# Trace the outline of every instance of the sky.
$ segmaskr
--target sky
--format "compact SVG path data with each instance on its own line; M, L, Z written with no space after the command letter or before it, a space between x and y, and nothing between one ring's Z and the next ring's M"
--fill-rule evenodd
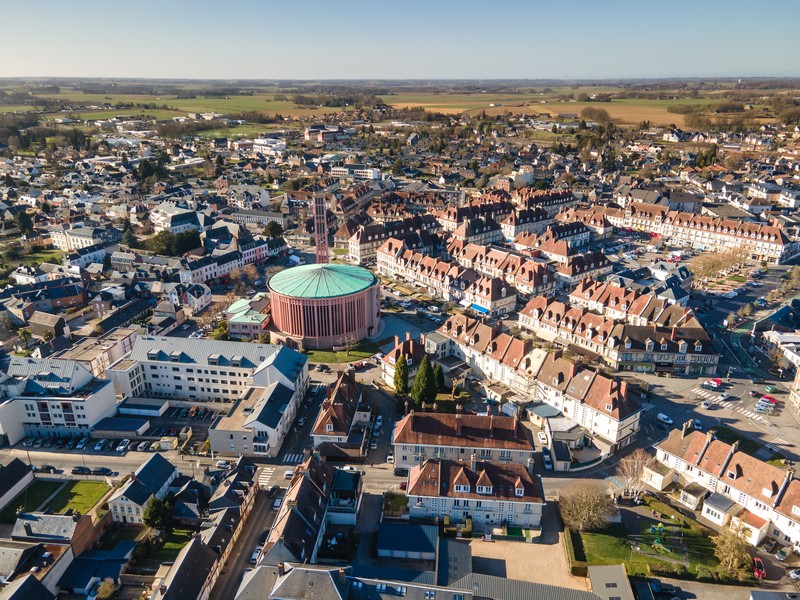
M139 0L125 4L114 0L0 0L0 77L111 77L245 79L594 79L614 78L800 76L800 0L659 0L451 0L350 0L343 2L332 0Z

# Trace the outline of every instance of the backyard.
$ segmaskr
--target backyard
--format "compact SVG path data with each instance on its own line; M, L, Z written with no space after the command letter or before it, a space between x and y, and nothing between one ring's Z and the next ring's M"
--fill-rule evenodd
M54 513L62 513L69 509L85 514L89 512L106 493L110 489L108 485L102 482L88 481L74 481L66 484L49 504L49 509Z
M152 559L162 562L173 562L177 557L182 548L191 541L194 531L187 529L176 528L171 530L167 536L163 546L156 551L151 556Z
M22 506L25 512L29 512L38 509L50 495L54 494L63 484L61 482L51 481L36 480L15 498L8 505L0 514L0 521L7 523L13 523L16 519L16 511L18 507Z

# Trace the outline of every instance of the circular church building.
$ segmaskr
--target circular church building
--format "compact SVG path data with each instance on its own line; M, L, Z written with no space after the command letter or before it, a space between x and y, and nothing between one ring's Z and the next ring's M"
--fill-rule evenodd
M275 274L269 282L272 318L275 327L286 336L289 343L294 340L297 345L304 348L329 348L349 344L376 333L380 319L380 291L378 278L369 270L353 265L330 263L304 265L290 268Z

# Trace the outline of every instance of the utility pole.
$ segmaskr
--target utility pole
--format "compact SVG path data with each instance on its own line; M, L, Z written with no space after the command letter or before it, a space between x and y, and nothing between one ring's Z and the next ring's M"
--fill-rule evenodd
M730 365L728 370L727 377L727 383L730 383L731 373L732 373L733 365Z

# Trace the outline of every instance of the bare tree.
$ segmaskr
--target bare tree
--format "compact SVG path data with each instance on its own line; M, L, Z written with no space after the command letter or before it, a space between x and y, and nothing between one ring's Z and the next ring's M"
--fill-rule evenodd
M617 468L617 475L622 478L627 495L638 501L641 494L645 489L644 474L644 469L651 463L652 457L642 448L636 450L621 460Z
M358 341L354 335L351 334L344 337L342 341L342 347L346 352L346 354L349 358L350 353L357 347Z
M573 484L565 491L559 494L559 503L562 520L566 526L580 532L597 529L603 526L614 511L614 506L610 496L606 492L601 483L592 481L581 481Z

